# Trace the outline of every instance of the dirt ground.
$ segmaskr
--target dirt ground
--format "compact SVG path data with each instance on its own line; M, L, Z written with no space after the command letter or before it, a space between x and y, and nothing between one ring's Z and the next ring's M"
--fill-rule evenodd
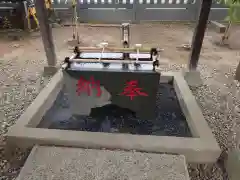
M189 52L176 48L182 45L180 44L190 43L192 39L194 25L190 24L181 24L151 24L131 25L131 35L130 42L132 46L135 44L142 44L147 47L156 47L163 48L164 52L160 55L164 58L166 58L173 62L183 63L187 63L189 55ZM82 46L95 46L103 41L107 41L109 44L109 46L121 46L121 33L120 28L114 27L95 27L79 26L78 29L80 36ZM1 38L0 45L0 57L20 47L25 49L32 48L42 48L41 38L39 33L35 33L32 37L28 37L23 40L19 41L10 41L6 38ZM232 52L227 48L225 48L214 46L211 40L215 33L213 29L208 29L205 35L204 43L201 54L201 57L205 59L211 59L218 60L222 58L222 54L228 54L224 56L231 56ZM63 28L54 28L53 31L55 41L56 51L61 49L67 47L65 42L72 37L72 27L65 27Z
M5 38L0 39L0 117L1 121L0 124L0 176L3 179L12 179L17 176L24 159L24 155L20 152L13 156L11 160L6 159L3 154L5 143L5 137L7 130L17 119L21 114L29 105L41 90L48 82L50 78L42 75L43 67L47 64L43 47L39 33L36 33L19 41L10 41ZM239 107L239 84L234 81L234 75L236 67L240 59L240 55L239 51L235 51L213 45L211 40L216 34L212 29L208 29L205 35L204 42L199 62L199 68L204 83L203 87L193 90L194 95L202 108L205 117L223 151L226 152L238 146L237 137L240 139L239 124L239 114L235 107ZM131 45L140 43L148 47L159 47L165 49L161 55L160 66L163 71L173 70L178 71L186 67L190 52L176 48L182 44L191 42L193 31L193 25L177 23L179 24L150 24L132 25L131 30ZM103 41L107 41L110 46L121 46L121 32L119 28L109 27L105 28L80 26L79 31L82 46L94 46ZM63 28L53 28L54 38L58 60L58 64L62 62L65 57L70 55L71 51L68 50L67 40L72 38L72 29L68 27ZM225 172L221 163L227 157L224 155L220 157L221 162L213 166L207 171L203 173L198 169L190 169L190 174L193 179L202 179L207 180L212 179L216 179L220 180L225 178Z

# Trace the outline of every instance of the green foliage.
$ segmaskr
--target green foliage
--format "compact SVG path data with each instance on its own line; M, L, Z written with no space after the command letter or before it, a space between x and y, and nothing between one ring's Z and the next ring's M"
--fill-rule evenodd
M220 0L219 2L229 7L228 11L228 15L225 19L225 20L233 22L240 22L240 0Z

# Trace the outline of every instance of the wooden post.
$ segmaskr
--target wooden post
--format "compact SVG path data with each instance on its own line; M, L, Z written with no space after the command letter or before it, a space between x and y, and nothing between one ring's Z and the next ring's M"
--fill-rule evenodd
M189 63L189 70L196 70L198 63L201 50L205 32L208 23L208 19L211 8L212 2L212 0L202 0L199 15L198 20L193 37L192 42L192 49L190 54Z
M236 70L235 76L235 80L236 80L240 81L240 63L239 63Z
M22 2L20 2L20 7L21 5L20 9L21 8L23 23L23 28L25 31L29 31L28 26L27 18L27 14L26 3L28 2L24 1Z
M49 73L53 73L56 72L56 62L57 60L55 50L52 33L52 30L49 24L48 20L47 13L44 0L35 0L35 4L37 15L38 21L39 19L40 30L44 47L47 59L48 65L48 67L45 67L45 70L50 70Z

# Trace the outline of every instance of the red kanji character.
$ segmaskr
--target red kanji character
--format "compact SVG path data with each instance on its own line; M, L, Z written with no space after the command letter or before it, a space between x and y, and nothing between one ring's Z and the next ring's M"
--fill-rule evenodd
M91 76L89 81L84 79L85 78L81 77L80 78L77 83L77 89L76 91L79 96L82 92L86 92L88 95L89 97L91 94L91 89L95 88L97 91L97 97L100 97L102 93L100 86L100 82L99 81L95 81L94 79L95 78Z
M148 96L148 94L144 92L141 92L141 89L143 88L139 88L137 87L138 83L136 80L131 80L133 81L130 81L126 83L126 87L124 88L124 92L123 92L119 95L129 96L132 101L134 97L137 96Z

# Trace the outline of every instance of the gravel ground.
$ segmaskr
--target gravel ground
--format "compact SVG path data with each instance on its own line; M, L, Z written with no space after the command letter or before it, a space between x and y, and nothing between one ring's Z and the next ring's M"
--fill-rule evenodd
M50 77L43 75L43 68L46 64L45 59L45 55L41 41L41 39L34 35L34 37L26 37L24 40L12 42L7 41L5 37L1 43L5 48L1 51L0 66L0 134L0 179L11 179L17 175L27 153L16 150L16 154L13 154L11 159L9 160L4 156L5 138L6 133L9 127L14 124L15 120L19 118L19 117L35 98L41 90L49 81ZM56 47L58 52L58 56L63 60L63 56L67 54L67 49L61 49L61 46L63 46L63 42ZM56 37L56 41L58 40Z
M198 69L200 70L204 84L203 86L192 90L197 100L203 111L205 118L212 130L223 152L218 162L209 167L204 165L198 166L190 165L189 169L192 179L197 180L224 180L227 178L224 168L224 162L227 156L227 152L234 148L239 148L240 133L239 104L239 84L234 81L234 76L235 70L240 58L239 52L212 45L210 38L216 34L209 29L205 38ZM15 178L24 160L26 153L19 151L8 160L3 156L3 152L5 145L5 134L9 126L11 126L20 115L32 101L49 80L49 77L42 77L42 70L45 63L41 39L37 38L26 42L19 42L20 47L14 49L13 53L0 59L0 90L1 94L0 115L1 120L0 125L0 151L1 155L0 162L0 179L9 180ZM132 44L140 42L144 44L151 45L160 44L160 47L164 48L163 59L161 63L161 67L163 71L173 70L178 71L185 67L182 64L187 62L189 54L187 51L179 51L176 47L191 40L192 31L190 27L179 24L169 25L159 25L145 25L133 26L132 33ZM117 28L113 29L100 28L79 28L81 32L82 43L85 45L92 45L103 40L109 41L110 45L119 45L120 34ZM67 53L63 41L69 38L69 28L55 30L58 56L61 57Z

